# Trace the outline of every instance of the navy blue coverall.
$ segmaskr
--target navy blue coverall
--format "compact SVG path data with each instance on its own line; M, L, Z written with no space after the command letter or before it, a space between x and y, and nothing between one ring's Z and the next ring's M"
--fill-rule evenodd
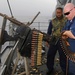
M64 73L66 72L66 57L64 53L61 48L60 44L60 40L58 40L58 41L55 45L51 44L50 45L47 55L47 67L49 71L50 72L54 70L54 62L55 56L57 52L58 49L59 54L60 64L61 68ZM49 24L49 25L48 29L47 34L51 35L52 31L52 20Z
M68 20L64 28L63 27L63 31L66 30L64 31L70 30L75 37L75 18L74 16L73 20L69 21L71 20ZM69 69L67 70L69 70L69 74L67 75L75 75L75 62L74 62L70 60L67 61L69 62L68 65ZM68 37L68 41L70 45L69 48L71 51L75 53L75 39L69 38ZM75 60L74 59L74 61L75 61Z

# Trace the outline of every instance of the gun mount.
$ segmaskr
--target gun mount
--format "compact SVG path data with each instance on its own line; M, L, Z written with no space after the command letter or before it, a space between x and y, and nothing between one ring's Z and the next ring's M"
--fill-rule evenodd
M4 14L0 13L0 16L4 17L3 23L0 33L0 45L4 44L6 41L13 41L19 38L24 38L22 37L26 36L27 31L26 33L26 31L30 30L31 31L31 28L28 26L32 24L35 19L39 14L41 12L38 12L38 13L30 23L29 22L26 24L23 23L15 19L8 16ZM5 30L6 25L6 21L8 20L13 23L19 26L16 30L17 35L16 35L13 37L9 36ZM49 35L47 35L47 34L40 31L36 29L32 29L33 30L38 31L36 32L44 34L44 40L49 41ZM24 33L25 33L25 34L24 35Z
M33 22L37 16L38 16L40 12L34 17L34 19L30 22L29 22L26 24L23 23L19 21L4 14L0 13L0 16L4 17L3 18L3 22L2 27L0 33L0 48L5 42L10 41L17 41L15 47L14 45L13 51L12 49L8 60L9 62L9 63L6 70L10 69L9 68L9 66L12 60L11 58L12 58L16 48L17 47L19 52L21 56L25 57L29 57L30 58L31 56L32 64L30 65L34 66L41 65L41 60L42 60L41 56L40 52L41 53L40 51L42 50L42 41L45 40L43 41L48 41L49 43L50 36L43 32L41 32L41 31L34 28L35 29L32 29L29 27ZM18 26L16 30L16 34L12 37L13 36L8 35L7 31L5 29L7 20L8 20L14 24L16 24ZM37 60L36 61L32 60L36 58L35 57L36 55L37 57L36 56ZM39 58L38 60L38 58L39 56L40 60L38 63ZM14 72L12 72L12 75L13 75ZM10 58L10 62L9 60Z

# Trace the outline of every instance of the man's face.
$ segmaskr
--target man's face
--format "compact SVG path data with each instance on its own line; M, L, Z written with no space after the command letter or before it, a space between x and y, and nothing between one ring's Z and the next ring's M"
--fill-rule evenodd
M56 9L56 14L57 18L62 18L60 17L64 14L63 13L61 9Z
M74 12L73 14L74 10L73 12L74 8L75 7L71 8L66 8L64 9L64 13L65 17L69 20L72 20L74 16Z

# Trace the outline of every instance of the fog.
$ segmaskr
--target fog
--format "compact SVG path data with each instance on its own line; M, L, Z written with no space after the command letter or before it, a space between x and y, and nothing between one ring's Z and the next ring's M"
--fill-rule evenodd
M39 12L40 11L41 12L40 16L51 16L54 10L55 10L56 2L57 4L56 0L9 0L10 5L12 10L13 16L33 16ZM3 13L10 15L10 11L8 5L7 0L0 0L0 12Z

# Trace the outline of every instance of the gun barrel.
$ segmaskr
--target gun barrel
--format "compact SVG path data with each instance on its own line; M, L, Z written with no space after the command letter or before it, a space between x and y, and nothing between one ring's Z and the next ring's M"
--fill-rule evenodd
M33 19L30 24L32 24L37 17L40 13L39 11L37 14Z
M36 18L40 13L39 11L38 13L33 19L30 24L29 22L26 24L25 24L19 21L12 17L10 17L5 14L0 13L0 16L4 17L13 23L19 26L23 26L27 25L28 26L32 24Z
M14 23L19 26L25 26L25 24L13 18L8 16L5 14L0 13L0 16L4 17L13 23Z

